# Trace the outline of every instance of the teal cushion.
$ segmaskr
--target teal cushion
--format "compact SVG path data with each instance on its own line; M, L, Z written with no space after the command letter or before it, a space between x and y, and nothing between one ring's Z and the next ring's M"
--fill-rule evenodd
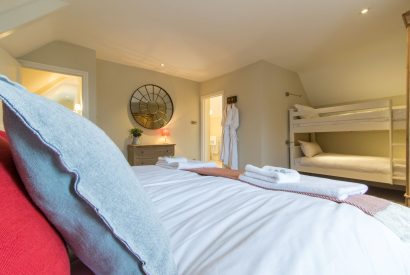
M13 149L13 153L19 172L32 199L55 226L73 249L77 256L96 274L177 274L171 253L168 236L163 227L154 208L122 154L113 142L94 124L62 106L37 95L27 92L23 87L0 75L0 97L4 103L4 123Z

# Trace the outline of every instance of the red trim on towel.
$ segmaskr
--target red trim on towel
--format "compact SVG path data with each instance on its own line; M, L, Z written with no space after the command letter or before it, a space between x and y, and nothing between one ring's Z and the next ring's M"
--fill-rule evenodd
M186 169L186 171L188 171L196 173L203 176L210 176L223 177L238 180L241 173L239 170L235 170L224 168L195 168L193 169Z

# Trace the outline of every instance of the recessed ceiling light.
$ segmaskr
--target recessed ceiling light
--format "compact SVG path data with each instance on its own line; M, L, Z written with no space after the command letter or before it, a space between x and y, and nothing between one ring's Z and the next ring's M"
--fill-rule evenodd
M165 67L165 64L161 63L160 65L161 67Z
M369 8L365 8L363 9L359 12L363 15L367 14L369 12Z

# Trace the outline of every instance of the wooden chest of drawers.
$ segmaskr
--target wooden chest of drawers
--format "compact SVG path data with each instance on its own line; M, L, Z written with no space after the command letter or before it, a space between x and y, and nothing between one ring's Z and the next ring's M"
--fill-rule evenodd
M165 156L174 156L175 148L175 144L162 144L158 145L128 145L128 161L131 166L148 165L153 165L158 161L158 157Z

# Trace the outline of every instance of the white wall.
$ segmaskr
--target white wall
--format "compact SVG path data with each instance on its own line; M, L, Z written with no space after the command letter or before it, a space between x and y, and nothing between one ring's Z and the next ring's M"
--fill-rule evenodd
M0 74L7 76L10 80L19 82L20 78L20 66L18 62L10 55L4 50L0 47ZM3 119L3 115L2 104L0 100L0 130L4 130Z
M208 81L201 83L200 88L201 95L211 94L220 91L224 91L224 97L236 95L238 99L237 105L239 109L240 119L240 125L238 130L239 144L239 158L240 168L243 168L245 164L250 163L257 165L275 165L288 167L288 148L285 143L288 138L288 108L296 103L308 103L303 87L297 74L290 71L264 61L260 61L235 71ZM302 98L292 97L285 97L286 90L304 95Z
M145 129L136 123L132 117L129 110L129 101L135 89L145 84L155 84L166 90L173 100L174 108L174 114L169 124L164 127L170 130L171 135L167 138L168 142L176 144L176 154L186 156L192 158L199 159L199 123L192 125L191 121L199 122L199 84L193 81L171 76L148 70L119 64L101 60L97 60L97 105L98 109L97 118L97 123L110 137L126 155L126 147L130 142L128 130L133 127L142 128L144 132L141 139L141 144L154 144L163 143L163 139L160 135L160 130L151 130Z

